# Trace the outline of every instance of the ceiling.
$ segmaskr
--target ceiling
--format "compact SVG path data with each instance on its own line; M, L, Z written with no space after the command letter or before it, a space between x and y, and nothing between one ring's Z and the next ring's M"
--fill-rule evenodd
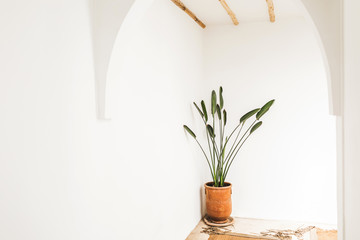
M183 3L202 21L207 25L226 24L233 24L227 13L218 0L182 0ZM241 25L242 22L265 21L269 21L268 7L267 6L266 0L225 0L235 14ZM275 11L276 20L292 17L298 17L304 15L302 4L297 0L273 0Z

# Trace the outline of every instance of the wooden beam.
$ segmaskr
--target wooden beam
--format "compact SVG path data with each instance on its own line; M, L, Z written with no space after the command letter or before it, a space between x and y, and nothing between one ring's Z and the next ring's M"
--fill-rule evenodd
M219 1L224 8L227 12L229 16L230 16L234 24L234 25L238 25L239 23L234 13L230 8L226 2L225 0L219 0Z
M270 22L275 22L275 18L274 7L273 0L266 0L268 6L268 10L269 14Z
M171 1L186 13L200 26L203 28L207 27L206 26L202 21L197 18L195 14L188 9L180 0L171 0Z

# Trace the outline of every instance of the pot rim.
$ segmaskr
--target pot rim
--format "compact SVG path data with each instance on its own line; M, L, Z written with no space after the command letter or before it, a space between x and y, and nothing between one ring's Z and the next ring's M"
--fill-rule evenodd
M206 185L209 184L213 183L213 181L210 182L206 182L204 185L205 188L215 190L220 190L227 189L232 187L232 184L229 182L223 182L230 185L222 187L215 187Z

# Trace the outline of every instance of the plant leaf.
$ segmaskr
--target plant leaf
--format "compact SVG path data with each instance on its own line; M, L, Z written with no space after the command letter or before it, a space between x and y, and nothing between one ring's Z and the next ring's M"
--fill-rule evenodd
M201 104L201 105L205 119L205 123L206 122L208 121L208 117L206 107L204 102L202 99Z
M225 126L227 122L227 113L225 109L223 111L224 125Z
M193 137L196 138L196 136L192 130L188 127L185 125L183 125L184 129Z
M209 125L206 126L209 133L212 138L215 138L215 136L213 128Z
M244 122L251 117L259 111L260 111L260 108L256 109L255 109L247 113L240 118L240 123L244 123L242 122L246 123Z
M257 123L252 127L251 131L250 129L250 134L251 134L256 130L262 125L262 121L261 121Z
M220 96L220 109L223 109L224 102L223 98L223 94L221 93L223 93L223 89L221 85L219 90Z
M211 111L212 115L214 115L216 111L216 93L213 89L212 93L211 102Z
M219 120L221 120L221 112L220 107L217 103L216 109L218 116Z
M202 111L200 109L194 101L193 103L201 116L202 117L204 117L204 115Z
M256 117L258 121L270 108L273 104L275 100L270 100L272 101L267 102L260 110L257 114Z

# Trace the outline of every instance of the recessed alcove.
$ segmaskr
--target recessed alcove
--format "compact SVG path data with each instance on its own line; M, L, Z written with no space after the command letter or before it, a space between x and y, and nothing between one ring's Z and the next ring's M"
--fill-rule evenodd
M183 12L171 4L155 1L139 19L132 15L115 42L108 74L108 96L113 120L122 122L123 126L138 125L136 129L124 129L123 136L140 135L145 129L144 123L152 125L148 137L161 133L164 139L175 139L165 144L165 155L172 156L173 151L183 153L168 160L159 160L157 164L166 166L169 179L180 177L182 171L190 170L191 181L176 187L182 193L177 195L169 182L169 191L165 194L156 191L159 196L166 197L179 208L172 211L174 215L168 215L167 209L161 208L161 204L153 203L152 208L159 208L155 218L160 219L162 215L170 219L175 216L184 229L191 229L204 212L200 201L202 193L202 183L209 178L205 163L197 149L191 145L191 139L181 140L183 132L175 128L189 121L195 128L200 126L196 113L191 107L192 101L209 100L208 92L220 86L224 86L225 100L234 122L241 114L269 99L276 98L277 102L273 115L267 119L269 125L264 127L262 135L250 142L234 167L229 177L235 184L233 212L235 216L274 219L280 219L337 224L336 163L336 120L330 113L338 112L332 102L331 80L327 60L321 40L303 5L299 2L280 1L276 12L278 17L275 23L269 23L266 4L259 10L255 10L260 3L255 4L252 14L240 17L240 25L234 26L217 2L209 4L209 9L200 8L204 2L182 1L202 19L211 19L204 30ZM240 3L231 8L246 12L246 4ZM170 227L159 234L159 238L176 231ZM157 155L157 149L146 148L146 152ZM135 152L135 146L129 142L125 146ZM127 167L134 168L138 163L127 162ZM140 171L144 178L149 178L152 174ZM139 144L148 146L147 140L140 140ZM140 161L150 168L146 159ZM183 193L188 197L178 199ZM163 179L155 176L156 181ZM258 151L260 145L263 151Z
M209 104L211 90L223 86L229 126L234 125L242 114L272 98L276 98L276 103L264 120L264 125L244 147L229 174L229 179L233 184L233 217L275 219L338 224L341 236L343 217L347 217L347 234L356 240L358 172L358 77L358 36L352 33L357 31L358 11L347 4L347 33L348 55L343 56L342 1L332 0L274 0L276 21L270 22L266 0L226 0L240 23L235 25L218 0L183 0L184 4L207 26L203 28L170 0L74 0L34 1L17 0L1 2L0 13L0 66L0 123L0 239L23 240L74 239L79 240L120 239L184 240L204 215L203 184L210 179L205 162L199 150L182 128L185 123L191 125L201 139L204 135L198 113L191 103L203 99ZM343 100L343 72L347 75L345 104ZM343 57L352 65L342 69ZM343 169L343 160L346 155L347 163Z

